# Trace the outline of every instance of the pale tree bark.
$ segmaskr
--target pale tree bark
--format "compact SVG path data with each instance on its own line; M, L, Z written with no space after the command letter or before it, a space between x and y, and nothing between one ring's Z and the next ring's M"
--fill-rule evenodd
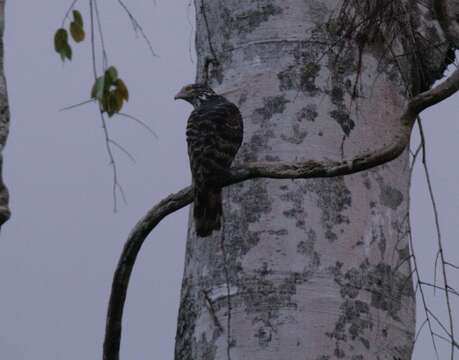
M0 227L9 219L10 215L8 190L3 181L3 176L2 172L3 168L3 152L9 132L9 122L10 116L9 111L6 81L4 73L4 41L5 7L5 0L0 0Z
M191 221L189 230L176 343L175 360L225 359L242 360L411 359L415 329L415 301L411 278L408 242L409 230L409 155L407 151L395 160L372 170L348 176L324 179L292 180L255 179L224 188L224 217L222 231L209 238L196 238ZM390 145L402 130L400 119L409 97L429 88L453 59L430 1L389 1L257 0L196 0L197 26L198 81L208 78L211 86L239 106L244 118L244 142L235 165L258 161L292 162L310 158L338 161Z

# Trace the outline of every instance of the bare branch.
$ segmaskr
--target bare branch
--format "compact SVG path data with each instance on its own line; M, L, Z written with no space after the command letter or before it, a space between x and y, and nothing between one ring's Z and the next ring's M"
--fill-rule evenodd
M459 88L459 69L456 69L450 77L437 86L412 98L407 104L400 118L400 126L399 133L394 136L393 143L388 145L381 149L361 155L349 160L338 161L328 160L309 160L302 162L278 162L250 163L244 166L232 169L230 175L221 186L226 186L250 179L258 178L289 179L331 177L347 175L370 169L390 161L398 157L409 144L411 130L418 115L425 109L440 102L455 93ZM103 360L118 360L121 335L122 315L130 277L137 256L144 241L148 235L164 217L190 204L193 200L193 188L189 186L167 197L152 208L134 227L124 247L114 275L108 309Z
M457 270L459 270L459 266L458 266L447 261L446 260L445 264Z
M108 156L109 156L109 163L112 168L113 176L113 182L112 189L114 205L114 212L117 212L117 191L119 191L125 203L126 201L123 189L118 181L118 173L116 163L113 154L111 146L114 142L109 135L105 117L103 112L99 105L99 112L105 139L105 144ZM95 12L97 12L96 4L96 0L89 0L90 14L91 42L91 55L93 75L95 82L97 78L96 52L95 50Z
M410 246L413 260L414 270L416 274L417 284L416 290L419 290L421 297L422 304L426 315L426 319L431 337L432 342L436 357L437 360L439 359L439 356L437 346L435 340L432 322L431 317L431 313L429 309L428 305L424 291L417 263L413 241L411 234L410 233L409 240ZM419 334L415 337L417 338Z
M427 323L428 322L427 317L423 322L419 328L417 332L414 340L414 344L416 343L424 327Z
M120 113L116 113L116 115L122 116L130 119L136 122L147 130L151 135L157 139L159 138L155 131L143 121L140 119L129 114L118 112Z
M451 14L448 0L434 0L433 5L439 22L448 40L455 48L459 48L459 28L456 14ZM438 233L437 239L438 239L439 254L441 259L442 272L445 290L445 295L448 313L450 331L451 345L451 360L454 360L454 351L457 344L454 337L454 326L452 316L452 311L449 294L449 287L447 279L446 265L441 238ZM452 76L443 83L432 90L439 89L441 85L447 86L446 82L449 81L456 82L455 90L451 86L450 91L457 92L458 85L457 81L453 78L458 72L457 67ZM432 188L427 168L425 166L429 192L434 206L435 206ZM448 91L442 92L447 96ZM438 219L436 219L436 223L438 226Z
M429 313L442 329L445 333L446 334L451 338L451 334L448 331L448 330L443 324L437 316L430 310L428 310Z
M97 24L99 36L100 38L102 54L102 65L104 72L108 65L108 58L106 50L103 32L101 20L99 13L97 2L97 0L94 0L93 4L94 8L95 17Z
M437 241L440 245L442 242L441 229L440 229L438 208L437 207L432 185L431 180L430 174L427 161L427 154L426 150L427 144L422 124L422 121L420 117L418 117L418 124L419 132L421 140L422 154L422 162L424 170L426 180L428 187L428 191L432 206L434 217L435 225L437 236ZM437 274L438 262L440 255L439 249L435 257L434 266L434 284L436 286L437 278ZM437 287L434 286L434 294Z
M118 171L112 149L110 145L114 143L110 138L107 127L105 118L103 113L100 109L100 116L104 133L106 149L109 157L109 164L112 168L113 177L112 188L113 197L114 205L113 210L116 214L118 208L117 195L117 191L118 189L123 199L124 203L126 203L126 198L124 194L124 190L119 183L118 178Z
M94 13L93 0L90 0L89 4L90 10L90 17L91 37L91 56L92 60L93 76L96 81L97 78L97 69L96 62L95 41L95 32Z
M60 112L70 110L75 108L78 107L91 103L97 101L94 99L90 99L79 103L62 108L59 110Z
M116 141L112 139L108 139L109 143L113 144L116 147L120 150L121 150L135 165L136 161L134 157L126 148L121 145Z
M108 309L103 355L103 360L119 360L119 349L121 336L122 316L128 286L131 273L138 254L145 239L154 227L165 217L189 204L193 201L193 194L191 186L179 191L179 192L169 196L153 207L136 225L130 233L129 238L124 247L114 275Z
M431 287L439 290L444 291L446 292L446 288L442 287L441 287L437 285L422 281L420 281L420 284L423 285ZM449 287L448 286L448 291L452 293L454 295L459 296L459 293L458 293L453 289Z
M434 332L433 335L449 343L453 346L459 349L459 345L458 343L439 334Z
M434 213L435 222L437 234L438 250L439 255L441 260L441 266L443 278L445 295L446 304L448 313L449 325L451 337L454 341L454 327L451 303L450 300L450 293L448 283L444 254L440 229L438 211L436 204L435 198L429 172L427 165L426 155L424 150L423 155L423 165L427 182L429 194L431 200ZM421 119L419 117L418 121L422 142L424 144L423 148L425 149L425 138L423 130L422 125ZM455 359L454 358L454 347L452 344L451 349L451 360ZM435 262L435 273L436 275L437 262L438 256ZM434 286L436 281L436 277L434 277ZM435 285L434 288L434 289L438 288Z
M118 0L118 2L128 16L132 24L135 33L139 33L146 43L153 57L157 57L158 56L155 52L152 45L151 41L145 33L142 26L140 24L123 1L122 0Z
M423 326L427 323L431 339L437 360L439 359L439 356L434 334L432 322L430 317L429 308L422 284L422 282L418 266L413 240L411 233L409 233L409 244L411 253L411 257L413 260L414 271L416 275L416 285L415 294L419 291L426 318L424 322L419 329L414 342L415 343L422 330ZM413 173L415 164L422 147L422 143L418 145L413 157L411 164L409 180L409 187L411 186L412 178ZM408 223L408 227L411 228L410 219L409 214L407 218Z
M69 17L70 13L73 9L78 1L79 0L73 0L71 4L65 14L64 19L63 17L61 28L63 28L65 24L66 19Z

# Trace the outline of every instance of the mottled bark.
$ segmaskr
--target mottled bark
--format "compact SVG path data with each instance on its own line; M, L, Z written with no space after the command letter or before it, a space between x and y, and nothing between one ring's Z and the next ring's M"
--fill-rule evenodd
M176 343L175 360L228 359L272 360L297 359L410 359L415 325L414 297L409 260L408 239L409 169L407 152L395 160L372 170L344 177L304 180L251 180L224 189L224 216L222 232L205 239L196 238L190 221ZM377 17L361 31L349 32L339 16L343 4L349 6L344 13L359 19L375 5L382 8L380 1L361 2L363 10L355 6L360 2L305 0L196 0L197 24L198 81L207 77L203 70L208 67L210 85L239 105L245 121L245 139L236 164L258 161L295 161L301 159L344 159L387 146L401 132L400 118L408 97L426 89L441 75L450 54L445 44L432 8L412 1L390 2L394 16Z
M4 36L5 12L5 0L0 0L0 227L10 218L9 201L9 197L8 190L3 181L3 176L2 172L3 166L3 152L6 142L9 130L9 118L10 120L9 112L7 91L5 75L4 74L4 44L3 40Z
M447 39L456 49L459 48L459 0L434 0L433 2L435 11L439 22L444 32Z

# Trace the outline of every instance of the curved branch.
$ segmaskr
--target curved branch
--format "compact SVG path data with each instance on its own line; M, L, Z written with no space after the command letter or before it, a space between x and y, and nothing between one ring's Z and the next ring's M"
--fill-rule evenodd
M167 197L154 206L135 226L129 235L128 240L125 244L114 275L107 315L106 330L103 348L103 360L112 360L119 359L119 352L122 324L121 324L124 305L129 281L137 256L144 241L149 234L162 219L168 215L184 207L193 201L193 194L192 187L187 187L178 192Z
M398 157L409 144L412 127L419 113L425 109L440 102L455 93L459 88L459 67L449 78L434 88L418 95L408 102L400 118L400 131L395 137L393 143L388 145L381 149L357 156L352 159L343 161L323 160L318 161L312 160L300 162L280 162L252 163L232 169L229 177L222 186L226 186L255 178L292 179L301 179L324 177L333 177L347 175L370 169L390 161ZM121 336L123 310L130 277L137 256L144 241L149 234L164 217L190 204L193 200L193 190L190 186L168 196L156 205L136 224L129 236L121 254L114 276L108 309L103 355L103 360L118 360Z

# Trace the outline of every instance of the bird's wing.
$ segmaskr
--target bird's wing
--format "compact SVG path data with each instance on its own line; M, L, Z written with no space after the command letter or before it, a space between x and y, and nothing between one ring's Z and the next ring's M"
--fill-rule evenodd
M240 113L237 107L233 104L229 102L215 103L207 106L202 106L192 112L189 118L186 131L190 164L194 182L202 184L217 185L221 180L225 176L239 148L242 141L242 121Z

